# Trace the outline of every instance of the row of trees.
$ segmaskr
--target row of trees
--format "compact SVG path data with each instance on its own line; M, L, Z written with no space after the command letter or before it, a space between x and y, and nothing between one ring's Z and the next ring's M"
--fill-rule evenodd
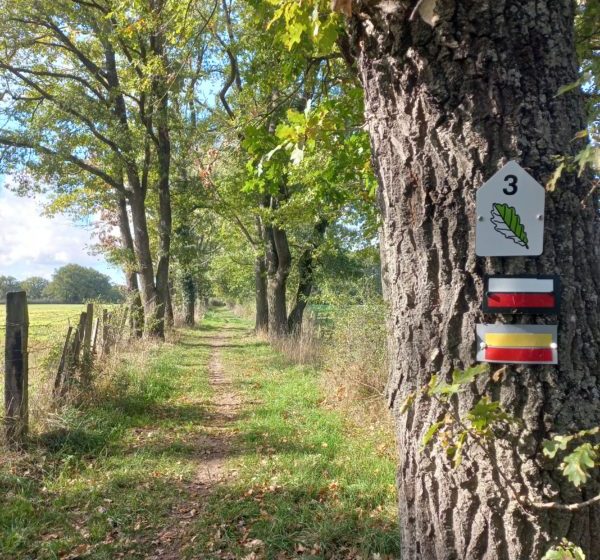
M207 295L209 277L248 290L248 260L253 268L258 330L267 330L275 337L298 333L314 282L315 268L322 255L351 254L373 245L377 225L373 204L375 183L370 166L368 136L364 129L362 95L357 77L339 52L330 53L340 23L334 16L324 20L324 40L289 51L272 48L283 27L276 21L265 31L265 23L272 19L276 8L266 1L249 4L223 1L214 4L195 0L182 4L160 0L135 2L66 0L32 2L4 0L0 5L6 16L1 25L0 79L6 92L1 111L9 124L0 131L0 145L4 147L2 170L15 176L18 190L26 195L42 191L51 199L47 212L100 214L103 226L98 233L100 251L125 269L128 293L139 321L149 335L163 336L165 321L172 320L172 295L185 304L187 321L192 321L196 298Z
M400 0L396 2L334 1L334 12L323 1L147 0L0 0L0 79L3 89L0 170L14 175L21 193L45 191L51 200L48 211L103 216L98 248L125 270L133 315L149 335L162 336L176 297L185 306L187 322L192 322L196 297L210 293L210 281L225 295L252 295L256 304L256 327L274 337L293 336L299 331L308 298L335 277L338 291L345 281L373 270L376 231L380 231L384 291L389 307L390 405L395 412L402 459L398 478L405 559L537 558L556 535L576 539L585 550L598 550L597 507L524 511L510 489L497 482L500 471L537 504L557 496L574 503L586 499L540 459L544 436L600 425L597 373L600 362L600 262L597 252L578 249L598 246L597 197L585 164L594 157L582 131L597 132L597 26L597 3L566 0ZM480 309L484 273L559 274L564 286L558 368L509 367L455 398L456 411L470 410L474 403L493 395L523 420L509 449L493 440L485 453L474 447L468 473L456 474L442 450L421 451L422 436L448 413L443 402L414 395L430 382L433 371L445 378L473 364L476 322L484 321ZM540 259L475 259L472 220L475 191L502 163L515 158L537 178L548 183L545 253ZM557 97L563 86L576 82L579 68L589 69L587 102L578 86ZM374 200L377 187L380 217L376 216Z
M0 300L4 301L8 292L26 290L29 302L81 303L91 300L99 300L107 302L118 302L123 300L123 295L120 289L112 284L108 276L100 273L92 268L87 268L74 264L68 264L55 271L51 281L41 277L33 276L20 281L10 276L0 276Z

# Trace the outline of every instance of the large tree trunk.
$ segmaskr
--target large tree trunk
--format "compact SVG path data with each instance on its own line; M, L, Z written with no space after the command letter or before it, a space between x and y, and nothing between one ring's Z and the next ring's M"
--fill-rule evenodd
M288 334L286 297L286 289L291 263L291 257L286 232L275 226L265 226L267 277L268 332L270 337L277 338L282 337Z
M159 324L160 336L164 336L164 322L166 314L166 305L170 297L169 288L170 249L171 241L172 217L170 194L170 144L166 127L159 127L159 135L160 141L158 146L160 175L159 182L159 251L156 272L156 289L159 296L159 301L165 304L157 306L157 316Z
M554 192L547 192L544 254L537 258L475 258L474 202L477 188L508 160L515 159L541 182L547 181L556 166L551 156L573 152L575 133L585 127L582 100L577 92L556 97L558 88L577 79L573 32L574 3L570 0L438 0L435 10L439 20L433 29L420 18L408 21L416 2L360 3L350 25L366 99L366 116L372 142L374 166L379 180L383 229L381 238L386 298L389 302L391 365L388 395L395 414L400 454L398 480L403 560L540 560L552 539L564 536L580 544L592 559L600 552L600 509L597 505L576 512L521 509L505 482L509 479L519 492L528 491L536 500L574 503L589 498L599 489L596 482L578 491L542 458L541 440L553 433L567 433L600 424L600 308L600 261L596 202L588 198L589 182L566 176ZM475 323L496 321L481 312L483 273L557 273L563 285L559 330L559 366L507 367L501 382L483 381L460 397L455 410L463 412L485 393L499 399L507 410L521 419L518 444L510 445L496 439L488 455L472 444L463 465L454 470L439 445L421 450L422 437L430 424L443 418L445 408L424 396L405 414L399 409L409 394L427 384L433 372L448 376L453 369L473 365L475 354ZM508 321L553 323L555 318L528 317Z
M325 231L327 227L327 221L324 219L320 219L315 226L309 243L298 259L298 268L299 282L294 305L288 317L288 329L291 334L296 335L300 334L302 327L303 315L314 286L314 252L323 242Z
M139 267L139 276L141 293L144 310L144 323L146 333L151 336L164 336L164 306L159 298L155 284L152 258L148 233L144 199L144 194L138 188L130 195L130 204L132 215L132 221L134 233L134 241L135 251ZM159 316L159 310L162 306L162 319Z
M119 210L118 215L122 246L126 252L125 273L128 296L128 301L130 305L130 321L132 333L135 337L140 338L143 334L144 320L142 303L137 276L137 268L134 244L130 226L126 200L124 196L120 196L118 204Z
M167 303L170 297L169 285L170 250L172 226L172 215L170 195L170 180L171 146L169 128L169 94L167 70L169 66L165 48L164 30L161 22L153 31L150 37L150 45L153 53L162 64L164 72L157 72L154 76L152 82L152 90L156 106L154 121L156 128L156 133L153 137L156 146L159 176L158 181L159 209L159 222L158 226L159 240L159 248L156 272L156 290L159 297L159 304L157 308L157 328L160 336L164 338L164 326ZM160 20L165 0L150 0L150 6Z

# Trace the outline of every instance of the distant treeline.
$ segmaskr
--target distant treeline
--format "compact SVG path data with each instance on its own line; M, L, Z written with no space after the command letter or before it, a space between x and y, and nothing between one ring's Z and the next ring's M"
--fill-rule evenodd
M42 277L33 276L20 281L11 276L0 276L0 302L5 302L7 292L25 290L27 294L29 302L50 303L81 303L91 300L97 300L105 302L121 302L124 298L122 288L111 283L109 277L92 268L88 268L75 264L68 264L56 270L50 281Z

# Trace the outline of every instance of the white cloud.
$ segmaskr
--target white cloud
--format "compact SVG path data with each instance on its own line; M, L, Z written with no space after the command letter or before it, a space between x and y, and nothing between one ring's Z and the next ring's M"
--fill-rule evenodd
M116 281L122 282L122 274L108 265L102 257L89 254L89 247L93 244L91 228L74 224L72 220L64 216L58 216L51 218L42 215L42 206L33 199L18 197L0 185L0 275L10 275L21 279L34 275L50 278L55 269L68 263L76 263L83 266L95 268L109 275Z

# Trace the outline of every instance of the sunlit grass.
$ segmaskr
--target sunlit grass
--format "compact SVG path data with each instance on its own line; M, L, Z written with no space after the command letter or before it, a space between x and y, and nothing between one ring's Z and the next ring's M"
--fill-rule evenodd
M141 557L157 547L152 542L184 492L183 482L195 473L197 448L190 441L203 432L204 404L209 399L210 391L206 375L207 349L200 346L182 347L168 344L150 349L135 348L132 354L124 354L117 362L117 370L101 382L93 399L76 408L70 407L58 414L46 431L30 443L29 454L21 455L4 453L0 466L0 558L58 558L67 553L77 552L90 558Z
M381 441L381 432L358 428L347 422L341 414L323 406L324 395L319 382L320 371L304 366L293 366L267 344L251 336L236 337L235 343L222 348L223 366L233 376L236 387L248 404L236 425L239 435L239 444L243 452L232 459L231 466L238 474L234 481L220 488L208 502L206 514L199 519L198 530L203 537L196 540L196 553L204 557L219 549L242 559L254 547L267 558L292 557L300 551L314 558L372 558L375 553L381 558L397 558L399 548L395 484L395 458L390 452L392 441ZM250 322L227 316L227 327L250 331Z
M110 368L98 381L94 395L86 403L57 412L43 432L34 437L26 454L3 452L0 462L0 559L88 558L92 559L145 558L169 543L164 531L180 531L176 540L178 558L243 558L256 551L256 558L291 558L299 554L320 558L396 558L398 549L394 479L394 460L380 434L352 425L343 415L324 406L319 370L291 365L278 353L251 333L251 324L223 311L210 312L198 329L180 331L172 343L141 345L111 359ZM226 334L218 342L222 364L244 402L235 420L215 427L208 367L215 335ZM233 473L229 480L206 493L194 494L193 489L206 458L203 441L215 435L229 440L224 466ZM192 516L173 515L184 504L197 512Z

